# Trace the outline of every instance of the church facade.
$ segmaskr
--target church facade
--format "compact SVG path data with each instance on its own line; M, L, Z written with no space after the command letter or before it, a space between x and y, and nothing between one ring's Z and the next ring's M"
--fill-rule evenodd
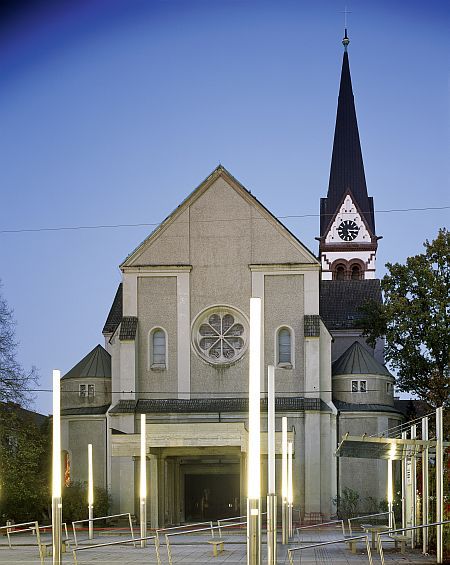
M377 242L373 203L367 192L350 75L346 40L344 53L328 197L321 199L319 257L308 249L222 166L217 167L120 266L123 275L103 330L105 345L96 347L62 378L62 439L66 481L87 480L87 443L94 444L94 484L110 489L114 512L138 512L140 414L146 414L148 489L148 517L152 527L239 515L245 513L248 436L248 357L250 297L261 297L263 309L263 334L261 386L262 497L267 491L267 366L275 365L277 456L281 455L281 417L288 417L288 434L293 443L293 474L294 506L303 514L320 514L326 519L336 513L336 495L346 486L359 491L361 498L386 498L386 462L354 460L337 460L334 453L342 433L377 435L403 418L394 407L394 378L383 365L382 346L370 349L357 326L359 307L368 299L382 300L375 269ZM277 483L281 475L281 458L277 457Z

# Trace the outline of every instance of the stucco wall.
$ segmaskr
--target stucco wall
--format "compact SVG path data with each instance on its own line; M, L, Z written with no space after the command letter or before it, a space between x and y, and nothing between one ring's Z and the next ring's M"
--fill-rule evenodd
M276 382L275 389L277 393L285 393L300 396L304 388L304 365L303 361L304 349L303 312L304 312L303 275L266 275L264 289L264 311L265 359L267 373L267 364L276 364L276 332L282 325L291 328L291 338L293 342L293 369L276 368L275 373Z
M84 419L74 420L76 419L65 418L68 428L68 445L62 444L62 449L68 450L70 454L71 468L71 480L84 482L88 480L88 444L91 443L93 447L93 458L94 486L106 487L106 467L105 463L106 453L105 449L106 445L106 417L91 417Z
M393 377L377 375L341 375L332 377L333 387L333 397L344 402L362 404L381 404L393 406L394 404L392 392L387 393L386 388L387 383L393 384L395 381ZM352 381L362 381L366 381L367 388L367 392L351 392L352 388Z
M111 403L111 378L102 378L98 377L92 378L77 378L74 377L61 380L61 409L84 407L89 407L102 406ZM93 384L95 387L95 397L80 397L79 390L80 384Z
M175 277L152 277L146 276L138 278L138 318L139 322L138 343L138 390L141 398L145 398L151 392L153 398L176 397L177 391L177 294ZM166 331L168 355L166 369L151 369L149 361L149 353L150 347L149 332L156 327L162 328Z

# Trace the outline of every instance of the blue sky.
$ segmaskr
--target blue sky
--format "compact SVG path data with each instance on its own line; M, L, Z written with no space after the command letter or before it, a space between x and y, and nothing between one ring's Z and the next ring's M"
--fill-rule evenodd
M1 230L159 222L221 162L277 216L318 214L320 197L326 196L341 64L344 3L334 1L254 0L93 0L66 2L11 2L0 28L0 150ZM449 206L449 37L450 9L447 1L348 1L349 54L368 188L378 210ZM98 343L103 343L101 330L120 278L119 263L152 230L152 226L111 229L0 233L0 273L4 295L15 312L20 359L25 367L37 365L42 389L50 389L52 367L67 371ZM400 261L422 250L422 241L434 238L440 226L449 226L449 210L376 214L377 234L382 235L378 255L378 275L383 276L386 261ZM317 252L318 216L281 220L311 249ZM45 413L51 412L51 393L36 393L36 407Z

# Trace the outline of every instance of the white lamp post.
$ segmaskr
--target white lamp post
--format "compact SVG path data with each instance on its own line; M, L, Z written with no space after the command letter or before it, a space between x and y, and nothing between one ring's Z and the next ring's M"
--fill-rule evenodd
M143 538L147 537L147 528L146 505L147 488L146 467L146 415L141 413L141 424L140 447L140 537ZM146 547L146 540L141 538L141 548Z
M274 365L269 365L268 368L268 484L267 507L267 529L268 565L276 565L277 560L276 556L277 530L277 518L276 516L277 506L275 480L275 400Z
M61 538L62 516L61 479L61 441L60 418L60 370L53 370L53 432L52 455L52 533L53 565L61 565Z
M425 444L422 453L422 524L426 524L429 523L429 487L428 483L429 469L429 451L428 444ZM422 420L422 440L428 442L429 437L428 430L428 417L424 417ZM428 554L428 528L423 528L423 554Z
M93 482L93 463L92 448L92 444L88 444L88 505L89 527L89 539L93 539L93 507L94 503Z
M443 408L441 407L436 409L436 460L435 464L436 472L436 522L440 522L443 521L443 495L444 497L443 481ZM436 562L439 564L443 563L443 526L438 524L436 533L437 543L437 558Z
M249 368L249 443L248 448L247 517L247 565L259 565L261 560L261 523L260 500L260 389L261 367L261 298L250 298L250 345Z
M288 533L289 537L292 537L293 533L292 515L293 505L293 484L292 467L292 463L293 445L291 441L288 444L288 465L287 496L288 520Z
M287 417L283 417L282 420L282 544L288 544L287 517L287 472Z

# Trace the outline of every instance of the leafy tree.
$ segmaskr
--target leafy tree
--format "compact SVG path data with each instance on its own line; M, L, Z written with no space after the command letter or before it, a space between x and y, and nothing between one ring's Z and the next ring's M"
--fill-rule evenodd
M450 344L450 231L440 228L437 238L431 243L427 240L424 244L425 252L408 258L405 264L387 264L388 273L380 282L384 295L384 303L368 302L363 308L362 318L360 322L369 343L374 345L377 338L385 336L386 340L385 357L398 374L397 385L400 390L414 393L433 406L450 405L450 371L449 366Z
M3 297L0 293L0 402L14 402L25 406L30 400L30 395L28 391L29 385L37 382L37 373L34 367L29 371L25 371L17 360L17 343L15 339L15 323L13 318L12 311Z
M27 411L12 403L2 403L0 407L0 520L3 524L7 519L12 519L16 522L32 520L49 521L50 481L50 462L48 454L51 450L50 429L48 417L42 425L36 423L34 413Z

